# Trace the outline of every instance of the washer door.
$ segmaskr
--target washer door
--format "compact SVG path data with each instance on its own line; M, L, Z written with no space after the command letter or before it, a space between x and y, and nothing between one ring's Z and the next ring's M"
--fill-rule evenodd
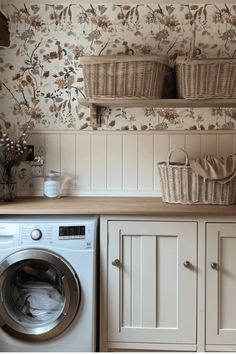
M42 249L34 249L36 248L18 251L8 256L0 265L0 324L5 331L14 336L26 340L35 340L44 341L57 336L61 333L71 324L79 309L80 297L80 290L79 281L76 273L70 265L60 256L55 253Z

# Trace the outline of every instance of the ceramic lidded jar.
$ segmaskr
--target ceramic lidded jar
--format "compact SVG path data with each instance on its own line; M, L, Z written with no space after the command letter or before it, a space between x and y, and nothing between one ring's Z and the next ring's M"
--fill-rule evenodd
M49 171L47 176L45 177L44 182L44 197L51 198L60 198L60 173L53 170Z

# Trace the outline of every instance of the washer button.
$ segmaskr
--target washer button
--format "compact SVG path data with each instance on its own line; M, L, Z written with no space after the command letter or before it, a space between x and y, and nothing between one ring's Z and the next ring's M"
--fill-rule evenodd
M35 229L31 231L31 237L33 240L37 240L36 241L41 239L42 235L42 231L39 229Z

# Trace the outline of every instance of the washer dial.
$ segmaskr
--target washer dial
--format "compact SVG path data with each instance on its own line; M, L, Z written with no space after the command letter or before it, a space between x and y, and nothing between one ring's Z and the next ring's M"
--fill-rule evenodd
M32 239L36 241L41 239L42 235L42 231L39 229L35 229L31 231L31 235L30 233Z

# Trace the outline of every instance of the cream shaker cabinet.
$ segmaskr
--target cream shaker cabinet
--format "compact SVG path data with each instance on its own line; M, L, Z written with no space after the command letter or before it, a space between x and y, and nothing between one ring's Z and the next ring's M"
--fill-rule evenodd
M197 222L191 222L138 220L109 220L107 224L108 236L107 271L107 329L106 338L109 348L144 349L170 349L175 348L179 349L194 350L196 343L197 254Z
M101 248L100 257L101 290L100 294L101 308L100 338L101 350L128 350L207 351L227 351L236 352L236 224L235 217L210 218L176 218L166 217L160 218L120 217L104 217L101 223Z
M223 349L236 351L236 223L207 223L206 232L206 344L208 350L216 350Z

